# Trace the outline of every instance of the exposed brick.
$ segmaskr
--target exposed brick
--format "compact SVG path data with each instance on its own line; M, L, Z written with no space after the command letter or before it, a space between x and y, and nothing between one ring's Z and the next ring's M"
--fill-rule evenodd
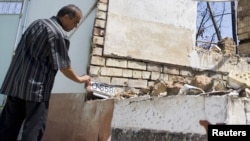
M172 74L179 75L180 73L180 71L178 67L172 66L164 66L163 68L163 72L168 74Z
M148 81L148 86L154 86L155 82L156 81Z
M137 69L142 70L146 70L146 63L133 61L128 61L128 68Z
M131 87L143 88L147 87L147 80L133 79L129 79L128 82L128 86Z
M150 63L150 64L147 65L147 71L153 71L158 72L162 72L162 66L160 65Z
M132 78L133 75L132 70L127 69L123 69L122 76L123 77L128 77Z
M249 33L245 33L238 35L238 39L241 40L249 39Z
M106 65L109 66L118 67L123 68L127 68L127 60L118 59L108 58L106 62Z
M249 26L247 23L250 21L250 16L246 16L248 17L244 17L242 22L245 22L247 24L245 26Z
M105 25L106 21L105 20L101 20L97 19L96 18L95 27L105 28Z
M97 65L104 66L105 64L105 58L98 56L92 56L91 61L92 66L93 65Z
M90 65L89 71L90 75L99 75L100 69L102 67Z
M113 77L111 80L111 84L114 85L122 86L126 86L128 82L128 78L119 78Z
M161 78L164 82L168 82L169 78L168 79L168 74L161 74Z
M93 38L93 44L104 45L104 38L103 37L95 36Z
M180 71L180 75L183 76L193 76L193 72L192 68L181 68Z
M238 48L239 54L241 55L245 55L250 54L250 43L243 43L245 44L240 44Z
M250 26L246 26L242 28L243 32L241 33L250 32Z
M96 16L98 16L96 18L105 20L106 18L106 12L100 11L98 11Z
M135 78L142 78L142 71L138 71L134 70L132 71L133 75L132 77Z
M240 6L238 6L237 10L238 12L242 11L243 8Z
M116 68L102 67L101 69L101 73L100 71L101 75L106 76L117 76L121 77L122 75L123 70L121 69Z
M94 36L104 36L104 30L99 28L94 28L94 34L93 32Z
M168 75L168 81L173 81L176 77L176 75Z
M108 4L99 2L97 5L98 10L105 11L107 11L107 5Z
M151 80L155 80L160 79L161 75L161 73L159 72L151 72Z
M111 77L105 77L99 76L97 77L93 77L92 80L99 82L106 83L107 84L111 84Z
M237 34L241 34L244 33L243 27L239 28L238 27Z
M102 48L98 47L94 47L92 53L92 55L97 55L102 56Z
M249 0L238 0L238 5L243 6L247 4Z
M151 72L147 71L142 71L142 78L145 79L150 79L151 77Z

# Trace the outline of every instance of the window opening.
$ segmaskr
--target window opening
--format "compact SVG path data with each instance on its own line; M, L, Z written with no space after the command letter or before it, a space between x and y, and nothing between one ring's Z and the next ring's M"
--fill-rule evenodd
M218 38L227 38L225 37L233 38L236 42L237 45L237 41L235 38L235 28L236 30L235 24L236 18L235 20L236 15L235 10L236 7L234 2L233 1L215 2L204 1L200 1L198 2L197 3L197 12L196 33L196 46L202 47L206 49L208 49L215 44L221 39Z
M12 1L7 2L5 1L0 1L0 14L20 14L22 9L23 2L21 1L14 1L16 2Z

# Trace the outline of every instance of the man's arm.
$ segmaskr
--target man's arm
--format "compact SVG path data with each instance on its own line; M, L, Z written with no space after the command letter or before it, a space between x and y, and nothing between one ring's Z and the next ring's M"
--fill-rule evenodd
M61 68L60 70L65 76L71 80L76 82L79 83L89 83L91 79L91 77L87 75L78 76L74 71L72 67L68 67L70 68Z

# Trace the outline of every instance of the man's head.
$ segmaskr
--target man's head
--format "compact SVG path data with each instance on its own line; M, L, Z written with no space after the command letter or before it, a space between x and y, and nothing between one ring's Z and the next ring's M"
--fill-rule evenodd
M80 9L76 6L71 4L72 5L68 5L63 7L59 10L57 14L57 18L61 21L63 29L68 32L72 30L73 28L77 27L77 25L80 21L82 17L82 13Z

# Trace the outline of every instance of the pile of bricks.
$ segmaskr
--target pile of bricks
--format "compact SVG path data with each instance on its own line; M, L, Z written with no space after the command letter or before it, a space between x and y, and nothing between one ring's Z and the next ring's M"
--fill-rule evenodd
M236 44L232 38L227 37L223 39L222 39L218 42L218 46L221 48L222 52L225 56L234 56L236 53Z

